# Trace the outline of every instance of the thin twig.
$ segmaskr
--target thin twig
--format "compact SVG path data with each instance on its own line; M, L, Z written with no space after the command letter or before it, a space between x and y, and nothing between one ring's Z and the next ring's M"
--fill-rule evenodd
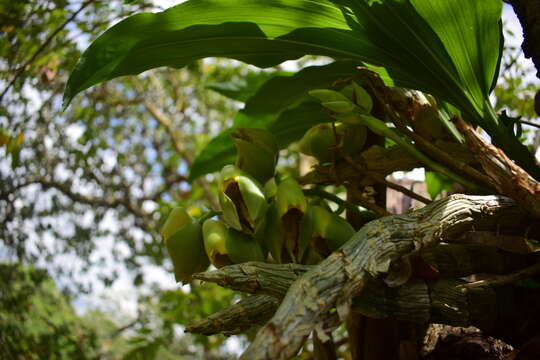
M143 104L147 110L158 123L164 126L171 139L172 142L175 149L184 159L190 167L193 161L183 145L182 139L180 139L178 133L173 126L171 120L155 106L146 100L143 100ZM197 184L202 188L206 199L210 204L212 208L219 208L215 198L215 197L212 193L208 184L201 178L196 180Z
M165 193L170 190L173 185L182 182L188 182L188 180L185 176L178 174L171 174L165 177L163 186L158 190L153 193L146 196L140 198L140 201L144 201L149 200L156 201Z
M366 173L366 175L375 181L386 186L402 193L423 203L428 204L432 202L432 201L398 184L393 183L388 181L382 176L371 173L368 174L366 169L356 162L354 160L351 156L340 148L339 149L341 154L347 162L357 170L362 173Z
M524 124L538 128L540 128L540 124L539 124L525 120L519 120L519 122Z
M95 197L79 193L72 190L72 184L68 182L59 182L42 178L27 182L16 187L17 189L34 184L40 184L45 189L53 188L59 191L73 201L79 203L95 206L109 208L123 207L130 213L134 215L141 228L150 233L154 231L155 226L154 226L152 218L147 214L127 196L121 198L99 197Z
M304 194L310 196L320 196L320 197L334 202L340 206L344 207L360 215L360 211L357 206L347 201L342 199L335 195L320 189L313 188L311 189L304 190ZM386 216L391 214L383 208L379 206L364 199L358 199L359 204L363 207L367 209L372 211L379 216Z
M117 337L123 332L133 327L139 323L141 319L140 318L140 313L139 316L135 319L127 324L116 329L109 334L108 338L110 339L114 339Z
M426 198L419 194L418 194L407 188L398 184L391 182L388 181L381 176L373 175L375 174L370 174L369 176L379 183L383 184L389 188L391 188L404 194L425 204L429 204L433 201Z
M522 54L523 53L523 49L520 47L516 55L512 57L510 62L505 65L504 70L500 71L500 74L503 74L510 70L517 62Z
M540 263L536 264L516 272L506 275L500 275L493 279L482 280L466 284L460 286L460 288L464 288L468 289L486 287L498 287L511 284L531 277L540 273Z
M96 0L88 0L85 2L67 19L57 28L52 32L49 36L41 45L32 55L15 73L12 79L0 95L0 103L3 98L11 87L15 83L18 78L26 69L37 57L51 42L70 22L74 20L77 15L81 12L89 5Z
M376 85L374 82L373 75L369 72L370 85L372 92L383 107L386 113L400 132L410 138L421 149L428 153L433 157L455 169L460 171L467 175L483 186L490 188L492 187L489 177L483 174L462 161L458 160L432 144L416 133L408 129L403 123L394 110L390 105L390 99L382 99L380 92L376 89Z

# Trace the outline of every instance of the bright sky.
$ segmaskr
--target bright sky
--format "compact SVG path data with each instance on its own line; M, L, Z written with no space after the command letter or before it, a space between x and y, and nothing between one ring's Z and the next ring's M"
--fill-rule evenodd
M166 9L175 5L177 5L185 1L186 0L154 0L154 4L159 7L165 9Z

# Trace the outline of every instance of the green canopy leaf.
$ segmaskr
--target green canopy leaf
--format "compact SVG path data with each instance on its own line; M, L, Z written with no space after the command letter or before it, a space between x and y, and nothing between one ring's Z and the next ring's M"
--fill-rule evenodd
M336 80L341 80L346 79L354 75L357 71L357 67L363 64L356 61L337 61L326 65L306 67L292 76L277 76L264 83L254 95L247 100L244 111L249 115L262 114L277 113L291 106L299 103L307 96L309 90L320 88L330 88Z
M479 114L483 114L485 102L497 78L500 56L502 49L502 35L500 30L502 6L502 1L482 0L469 1L457 0L432 1L418 0L410 0L416 10L426 21L439 37L456 68L460 82Z
M488 94L494 82L500 58L501 44L500 17L502 6L499 0L253 0L191 0L157 14L143 13L132 16L112 27L91 44L85 52L70 77L64 94L65 106L79 92L95 84L123 75L137 74L146 70L162 66L181 67L197 59L208 57L228 57L261 67L268 67L309 54L361 61L385 68L387 75L399 86L416 89L429 93L457 107L468 121L481 126L489 133L497 144L534 176L540 177L533 158L514 136L498 126L498 119L489 103Z
M431 198L431 199L435 199L442 191L450 189L455 182L443 174L436 172L426 171L425 175L425 179L427 190Z
M327 122L332 120L327 113L323 112L320 104L311 101L315 100L307 95L310 89L331 87L336 80L348 78L354 74L359 63L352 61L338 61L325 65L308 67L291 76L276 76L271 78L260 87L247 101L244 109L237 114L233 124L233 128L224 131L210 141L196 158L190 170L190 178L194 179L205 174L218 171L225 165L234 163L236 154L235 148L229 137L235 127L259 127L269 129L276 137L280 148L284 148L293 142L299 140L309 128L321 122ZM309 102L301 102L305 99Z
M264 1L244 0L192 0L156 14L137 14L119 23L100 36L86 51L69 80L65 94L66 103L77 93L99 82L161 66L181 67L196 59L214 56L230 57L265 68L306 54L325 55L340 58L349 58L385 67L397 85L422 90L441 97L473 116L474 120L482 119L484 114L481 106L487 98L486 90L491 86L500 50L500 28L491 26L499 21L501 9L500 1L481 0L481 7L477 1L415 0L390 0L379 2L356 0L317 1L313 0L268 0ZM477 81L471 76L479 72L483 81ZM447 12L450 18L440 19Z
M243 111L239 112L239 117L245 120L235 121L235 126L231 129L227 129L211 140L196 158L190 169L190 179L194 179L205 174L218 171L224 166L235 162L236 154L236 150L231 140L230 136L236 127L259 127L268 129L275 135L279 148L281 149L300 139L308 129L317 124L332 121L331 117L325 112L321 111L321 107L319 103L313 102L304 102L294 108L282 112L276 119L268 118L253 118L247 117ZM253 120L246 125L245 119Z
M134 15L113 26L90 45L74 70L67 84L64 98L66 104L79 92L93 85L119 76L136 74L149 69L162 66L181 67L197 59L208 57L229 57L262 67L269 67L290 59L295 59L309 53L340 57L354 57L358 50L351 45L354 41L341 10L329 2L318 0L283 0L265 1L243 0L199 0L186 2L159 13L143 13ZM332 39L333 46L327 47L323 39Z
M189 178L192 180L209 173L216 172L220 170L226 165L235 163L236 155L236 150L230 137L234 130L234 128L223 131L209 142L197 156L194 161L189 170Z
M230 81L215 83L207 87L208 88L224 96L237 101L245 102L256 93L260 86L270 79L276 76L291 76L293 73L281 71L272 71L274 72L259 71L255 72L251 71L241 78L237 78Z

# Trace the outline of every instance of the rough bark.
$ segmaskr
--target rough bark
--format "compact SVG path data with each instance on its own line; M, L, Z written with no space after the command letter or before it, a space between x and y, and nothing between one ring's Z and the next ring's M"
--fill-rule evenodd
M466 139L468 147L473 152L493 184L500 193L512 198L537 218L540 218L540 183L533 178L524 170L507 157L505 153L499 149L488 143L475 131L471 125L456 117L454 120L457 128L462 132Z
M361 293L370 279L384 276L387 283L397 286L407 281L410 274L403 270L406 257L420 250L451 239L475 226L480 226L489 223L493 226L504 217L524 216L512 199L499 196L475 196L453 195L416 211L407 214L384 217L367 224L340 249L332 254L315 268L309 271L293 283L282 303L271 320L259 331L254 341L242 356L246 359L288 359L295 355L315 326L332 307L336 307L341 318L346 318L352 297Z
M399 287L389 288L383 281L372 279L366 284L365 291L359 296L352 299L350 317L360 314L376 319L391 319L411 322L419 324L438 323L464 327L471 326L477 327L486 333L490 333L511 343L516 344L531 330L538 330L535 322L540 315L535 313L535 306L527 306L523 301L533 302L540 299L540 291L506 286L498 289L484 288L462 290L460 286L467 283L463 280L449 279L442 279L434 281L415 279ZM278 305L278 300L274 296L281 298L286 292L279 294L309 267L298 265L271 265L263 263L247 263L231 266L216 271L199 274L198 277L220 283L242 284L240 288L232 287L238 290L259 293L273 293L273 296L252 296L242 301L253 299L258 303L267 302L267 306L258 305L254 312L252 306L241 306L233 311L236 317L222 314L233 307L212 315L209 319L198 323L205 325L190 326L189 331L207 334L220 332L231 333L231 327L239 331L246 330L270 318ZM326 322L332 324L340 323L337 314L325 315ZM264 276L256 275L254 271L259 268L263 269ZM250 268L247 274L241 270L242 268ZM268 267L275 267L277 271L269 271ZM252 285L256 283L262 284L263 288Z
M487 336L478 329L473 327L464 328L460 327L454 327L438 324L432 324L427 331L422 350L422 359L427 360L453 360L457 359L464 360L510 360L508 357L514 348L498 339Z
M221 333L228 335L239 334L254 326L263 325L273 314L279 304L277 298L265 295L254 295L241 300L227 308L211 315L203 320L193 323L186 328L186 332L207 335L211 335Z
M526 320L530 315L502 313L508 309L527 309L518 302L528 297L506 287L495 290L488 288L462 289L457 286L465 282L453 279L481 272L506 273L536 263L536 255L527 254L524 238L525 224L537 229L538 224L511 199L500 196L476 196L454 195L407 214L383 217L365 225L348 243L315 267L295 264L280 265L261 263L246 263L225 267L218 270L194 275L198 279L215 282L222 286L250 293L270 295L273 299L280 299L287 293L273 317L261 330L253 343L244 355L244 359L286 359L294 356L311 332L323 322L336 324L351 314L350 310L376 318L389 318L420 323L437 322L459 326L475 325L483 329L495 331L515 341L516 331L509 331L508 321L521 328L517 319ZM519 254L510 254L495 247L484 246L490 239L486 234L495 235L493 245L501 245L500 237L523 240L517 248ZM423 273L414 267L419 259L439 277L438 281L427 281L416 278ZM228 316L228 323L236 326L232 331L241 331L240 320L250 319L241 305L237 316ZM222 311L207 322L207 326L219 332L220 321L215 321L228 311ZM260 323L271 316L277 306L277 300L273 300L273 304L264 306L266 317L258 317ZM479 244L465 245L447 244L453 242L470 242L477 233L482 239ZM504 301L515 306L496 306ZM248 327L254 322L250 320L242 323ZM499 330L493 323L505 325ZM230 325L226 325L223 330L230 332ZM337 312L328 313L331 308L336 308Z
M431 249L425 250L414 256L419 258L430 266L435 273L437 277L422 276L421 270L411 269L414 275L426 278L426 280L432 280L436 278L449 279L461 278L480 273L499 274L505 274L516 271L536 263L539 256L535 254L527 255L513 254L493 247L478 245L441 244ZM214 283L226 288L252 294L265 294L281 299L285 294L293 281L313 268L313 265L288 264L271 264L259 262L247 262L239 264L227 266L220 269L192 275L196 279ZM462 241L463 237L468 238L471 233L467 233L455 241Z

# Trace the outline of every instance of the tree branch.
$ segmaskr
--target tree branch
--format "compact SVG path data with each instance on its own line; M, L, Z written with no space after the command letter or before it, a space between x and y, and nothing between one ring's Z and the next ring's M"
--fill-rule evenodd
M360 214L360 211L356 205L344 200L333 194L322 190L317 188L311 188L303 191L305 195L310 196L317 196L331 201L342 207L343 207L355 213L356 214ZM371 202L367 199L361 198L358 202L361 206L367 209L372 211L379 216L385 216L391 214L383 208Z
M416 147L423 152L451 169L457 170L461 173L472 179L478 184L491 189L489 178L469 165L461 159L439 148L431 143L415 132L410 130L406 125L401 117L404 117L411 123L410 115L406 114L406 111L397 111L400 107L399 103L403 97L396 96L389 88L385 86L378 74L366 68L361 68L360 76L368 78L370 82L372 92L398 130L404 135L413 140ZM415 100L407 97L407 102ZM408 104L407 109L411 106Z
M464 136L465 136L468 146L475 155L484 170L489 177L493 185L500 193L512 198L536 217L540 219L540 183L533 178L523 169L507 157L503 151L488 143L474 130L472 126L458 117L454 117L454 123Z
M384 276L387 283L393 286L401 285L409 279L410 274L406 270L406 257L424 248L433 246L443 241L448 241L472 227L488 223L493 226L503 218L521 218L526 216L511 199L499 196L476 196L452 195L416 211L401 215L388 216L368 223L358 232L339 250L333 253L316 267L305 274L293 283L275 315L259 332L255 340L243 355L245 359L286 359L292 357L302 345L315 326L332 307L336 307L342 318L346 317L352 297L360 295L371 278L379 278Z
M222 333L226 335L231 335L241 333L257 325L262 325L273 315L279 304L277 299L273 297L264 295L256 295L245 298L223 310L211 315L203 320L193 323L186 328L186 332L207 335Z
M147 110L157 122L165 128L170 137L175 149L185 160L188 166L191 166L193 161L191 157L187 152L183 145L182 139L179 137L178 133L174 128L170 119L166 116L156 107L145 99L144 98L143 104ZM202 189L208 202L213 209L219 208L218 204L215 197L212 193L208 184L202 179L197 179L196 182Z
M462 285L463 288L469 289L483 287L497 287L507 285L523 280L527 279L536 275L540 273L540 263L536 263L536 264L516 272L510 274L497 276L496 278L492 279L482 280Z
M439 278L460 278L480 273L503 274L521 269L525 266L535 264L539 258L534 255L513 254L493 247L478 245L442 244L433 248L418 253L415 257L420 257L424 263L431 265ZM262 294L282 298L294 280L315 267L311 265L289 264L271 264L259 262L247 262L245 263L226 266L216 270L194 274L193 278L203 281L215 283L222 287L251 294ZM422 276L416 269L411 269L413 275ZM421 259L410 258L412 263Z
M425 204L431 203L431 200L427 199L420 195L398 184L393 183L386 180L384 176L374 173L367 174L365 166L361 166L359 163L355 162L352 156L339 147L340 153L345 160L353 167L361 173L364 173L368 177L372 179L376 182L389 188L393 189L421 202ZM386 213L382 215L388 215L389 213L384 209Z
M155 226L152 219L139 207L126 197L120 198L107 198L95 197L81 194L73 191L69 182L58 182L53 180L43 179L38 179L17 185L17 189L28 186L32 184L40 184L44 189L53 188L57 190L75 202L95 206L99 206L109 208L115 208L121 206L125 208L129 212L135 216L136 220L144 230L150 233L155 232Z
M351 308L355 312L377 319L394 319L422 324L432 322L460 326L476 326L486 332L490 332L511 339L514 334L510 333L503 319L516 315L514 306L497 307L497 303L506 302L515 303L520 313L519 318L534 316L534 308L520 307L519 288L508 287L501 291L486 288L476 289L467 289L464 280L448 279L440 279L436 281L412 280L401 286L392 288L385 285L383 281L371 279L367 282L363 294L352 299ZM253 299L257 304L257 308L264 310L264 316L259 316L256 312L233 306L217 313L189 328L191 332L210 334L225 332L246 330L255 325L247 320L256 318L258 323L265 317L270 317L277 307L278 302L285 294L286 285L292 284L303 272L315 267L291 264L283 265L274 265L253 262L230 266L227 268L246 269L252 268L248 272L221 270L199 274L201 279L212 277L215 281L220 274L229 274L228 280L238 284L248 284L257 282L263 286L276 286L272 289L268 288L263 292L273 293L273 296L255 295L244 300ZM339 324L338 313L322 314L323 320L333 328ZM258 291L255 287L248 285L248 291ZM528 293L538 298L540 292ZM268 271L271 267L276 271ZM262 270L256 273L255 269Z
M57 28L49 35L41 45L32 55L15 73L12 79L5 88L0 95L0 103L3 98L11 87L15 83L18 78L37 57L51 42L56 36L61 31L72 21L76 18L76 16L84 10L88 6L96 0L87 0L67 19Z
M150 200L155 201L159 199L165 192L169 191L171 187L175 184L182 182L188 182L188 180L185 176L178 174L174 173L166 177L163 186L152 194L145 196L140 199L142 201Z
M302 184L328 184L337 182L339 183L347 181L360 182L367 176L371 176L371 174L376 174L383 177L397 171L409 171L417 167L422 166L421 162L407 153L397 146L386 148L379 146L372 146L363 152L358 158L354 159L355 166L353 166L346 161L338 161L333 169L327 166L316 166L314 170L303 176L300 180Z

